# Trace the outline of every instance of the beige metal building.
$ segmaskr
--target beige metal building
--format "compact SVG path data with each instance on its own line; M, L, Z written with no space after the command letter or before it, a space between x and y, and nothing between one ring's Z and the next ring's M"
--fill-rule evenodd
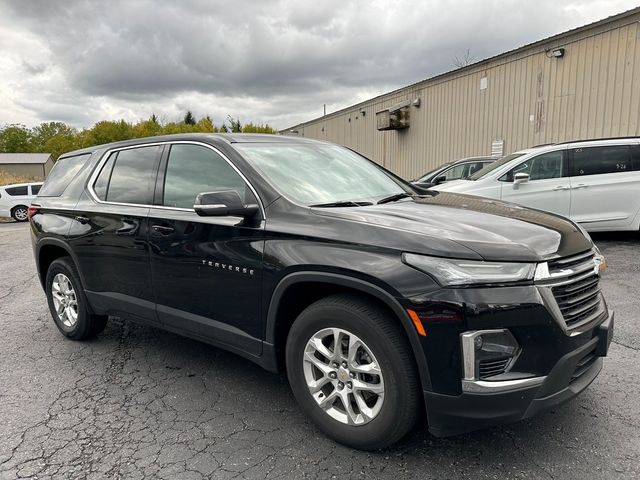
M35 180L42 180L46 178L53 167L54 163L52 156L48 153L0 153L0 170L20 177L24 177Z
M640 135L640 7L428 79L282 131L281 133L327 140L349 146L409 180L447 161L474 155L503 155L529 146L578 139Z

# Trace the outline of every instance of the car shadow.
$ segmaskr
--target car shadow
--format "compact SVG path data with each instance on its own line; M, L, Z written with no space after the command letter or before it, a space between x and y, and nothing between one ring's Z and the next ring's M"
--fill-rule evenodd
M201 409L202 383L197 380L203 378L212 401L208 409L222 408L228 413L241 417L244 425L265 425L269 428L278 428L289 455L304 455L313 457L329 449L338 457L348 457L351 462L359 458L370 463L384 465L391 458L413 465L440 464L444 470L454 464L462 468L483 465L493 469L498 464L520 463L533 456L557 457L557 450L586 435L593 435L582 420L589 415L584 405L596 403L587 390L580 398L532 419L447 438L437 438L428 433L424 419L407 437L391 447L377 452L362 452L337 444L323 435L301 412L290 390L286 375L269 373L250 361L224 350L159 329L135 324L120 319L110 322L102 337L91 342L108 342L121 356L123 351L128 351L127 359L137 359L136 368L124 370L132 377L126 383L137 383L137 376L160 375L170 379L165 382L165 396L183 398L180 408L188 411ZM231 397L221 408L220 397Z

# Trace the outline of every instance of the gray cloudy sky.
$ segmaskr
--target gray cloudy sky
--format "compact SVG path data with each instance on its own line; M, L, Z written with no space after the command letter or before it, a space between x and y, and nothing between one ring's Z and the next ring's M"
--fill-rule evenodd
M637 6L637 0L517 0L386 1L314 0L233 0L131 0L127 1L53 0L0 0L0 124L21 123L31 126L43 121L60 120L83 128L103 119L137 120L155 114L167 121L179 120L188 108L198 117L209 114L218 125L229 113L243 121L266 122L281 129L321 115L324 102L329 112L453 68L454 56L463 56L468 47L478 60Z

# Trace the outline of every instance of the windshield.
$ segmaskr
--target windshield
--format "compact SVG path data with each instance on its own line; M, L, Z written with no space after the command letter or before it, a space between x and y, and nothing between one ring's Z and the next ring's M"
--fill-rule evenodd
M524 155L523 153L515 153L503 157L495 162L489 164L483 168L467 178L467 180L477 180L483 177L498 168L514 159Z
M234 145L257 170L278 190L288 198L299 204L312 205L340 202L355 202L372 201L400 193L415 193L409 186L394 178L374 163L346 148L330 145L298 144L272 144L238 144Z
M414 182L419 183L429 182L430 177L431 177L436 173L442 170L451 165L452 165L452 162L448 162L426 173Z

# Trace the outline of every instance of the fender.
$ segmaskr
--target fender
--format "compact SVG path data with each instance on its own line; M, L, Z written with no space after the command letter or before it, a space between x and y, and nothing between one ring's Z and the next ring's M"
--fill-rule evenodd
M40 252L42 248L47 245L51 245L59 247L65 250L72 259L78 272L83 285L85 285L85 279L80 264L76 255L66 242L60 239L51 237L47 237L39 240L36 245L35 254L36 264L43 288L45 280L43 276L43 272L40 271Z
M371 295L385 303L394 313L402 325L408 337L418 369L423 390L431 390L431 383L425 355L417 333L407 313L393 296L383 289L366 281L343 275L324 272L295 272L286 276L278 283L273 292L267 315L265 344L274 345L278 309L282 297L287 288L297 283L304 282L318 282L329 283L351 288Z

